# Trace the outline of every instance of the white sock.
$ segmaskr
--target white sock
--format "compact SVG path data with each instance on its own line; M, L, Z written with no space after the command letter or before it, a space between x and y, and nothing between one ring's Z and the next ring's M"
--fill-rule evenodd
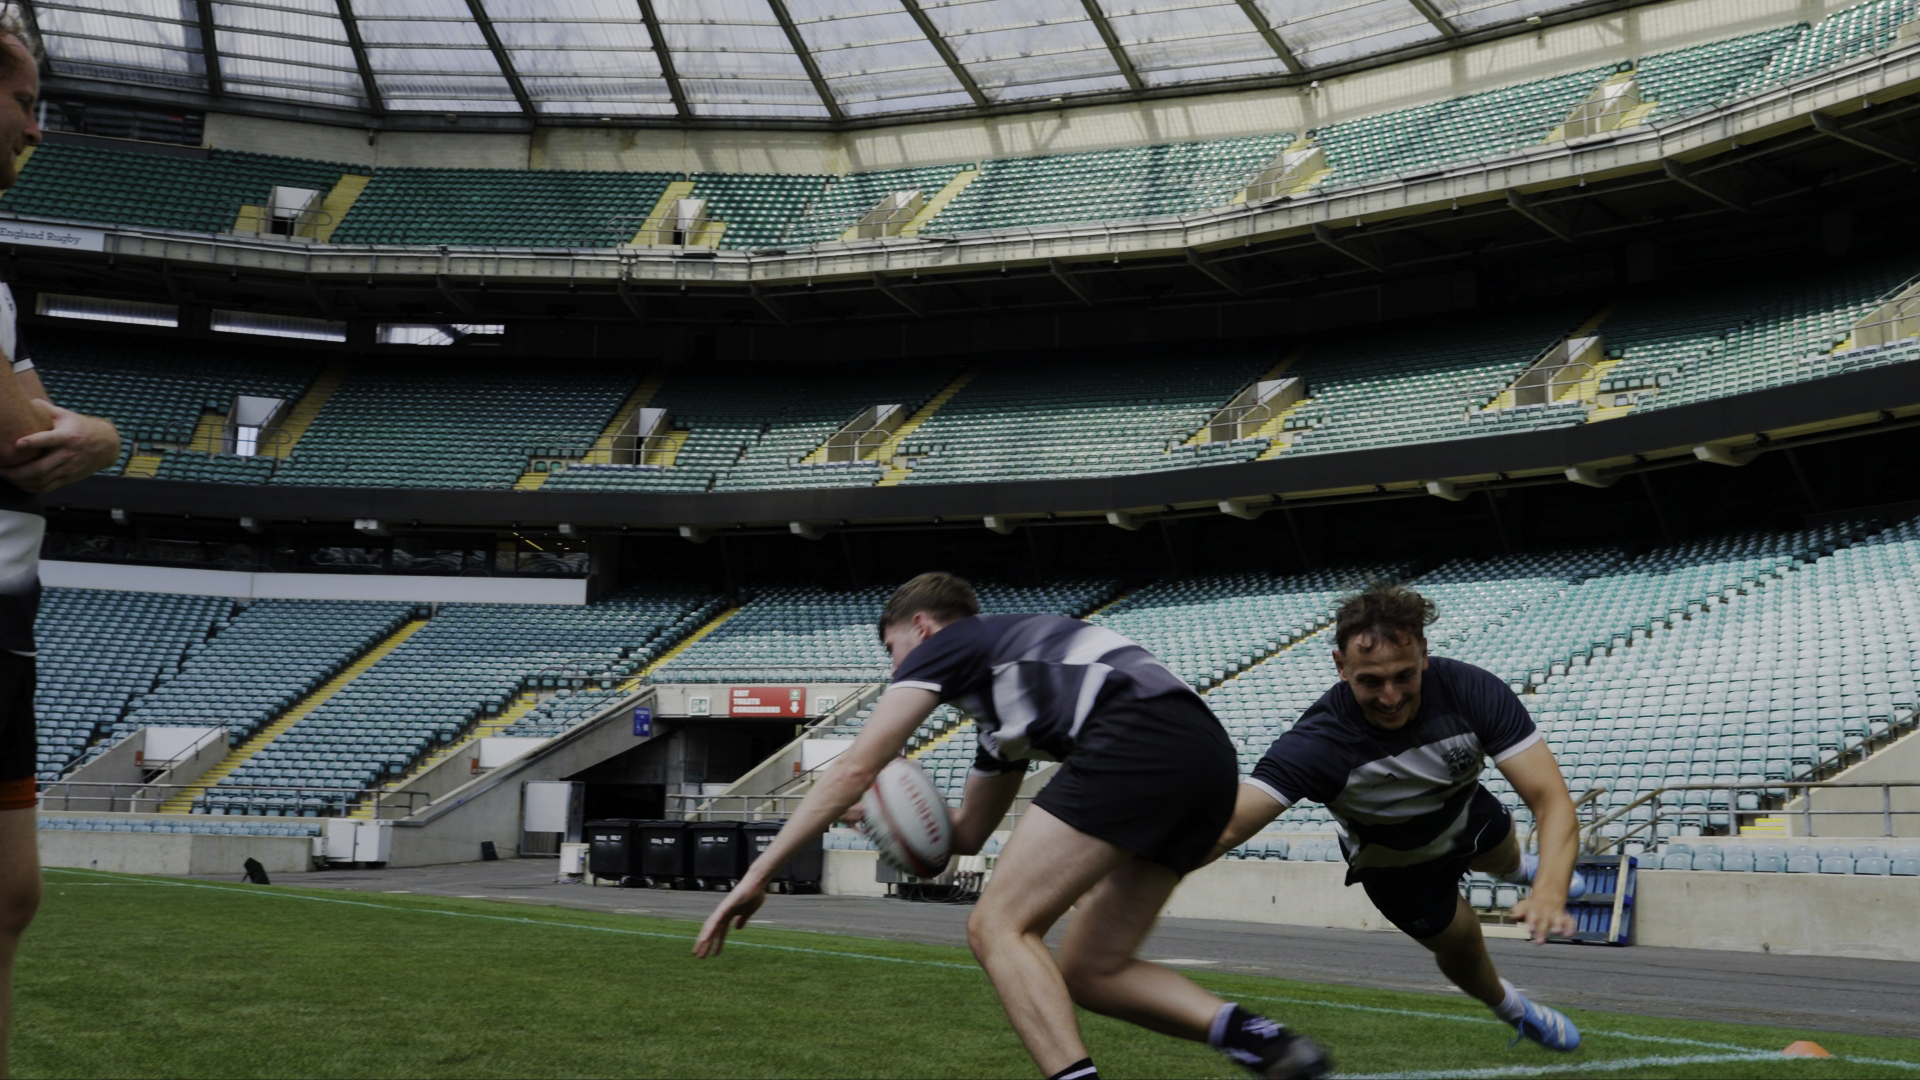
M1524 1015L1524 999L1511 982L1502 977L1500 981L1507 994L1501 1003L1492 1009L1499 1018L1511 1024L1518 1024Z
M1519 866L1513 872L1500 879L1515 884L1531 884L1538 871L1539 860L1537 854L1521 853ZM1571 873L1568 890L1568 900L1583 896L1587 888L1584 878L1577 870Z
M1519 866L1514 870L1500 879L1515 884L1531 884L1538 870L1538 855L1524 852L1520 856Z

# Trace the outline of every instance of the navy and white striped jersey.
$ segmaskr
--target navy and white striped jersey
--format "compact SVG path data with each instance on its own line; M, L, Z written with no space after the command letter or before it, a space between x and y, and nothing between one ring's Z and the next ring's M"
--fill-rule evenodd
M1368 723L1346 682L1339 682L1273 743L1246 781L1287 806L1306 799L1322 803L1333 813L1350 866L1349 883L1361 879L1367 870L1443 860L1464 853L1472 838L1466 835L1468 811L1486 756L1498 763L1540 741L1541 736L1523 704L1500 677L1470 664L1432 656L1422 678L1420 712L1401 729L1388 731Z
M972 717L980 734L975 771L997 773L1025 767L1029 759L1066 760L1090 715L1113 704L1194 692L1149 651L1114 631L1075 619L1050 615L979 615L957 620L938 631L909 653L890 685L927 689Z

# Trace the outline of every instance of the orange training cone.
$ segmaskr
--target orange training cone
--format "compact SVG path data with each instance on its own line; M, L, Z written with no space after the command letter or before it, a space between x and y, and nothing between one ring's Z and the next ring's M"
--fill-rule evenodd
M1782 1051L1782 1056L1793 1058L1831 1058L1831 1054L1815 1042L1800 1040L1792 1043Z

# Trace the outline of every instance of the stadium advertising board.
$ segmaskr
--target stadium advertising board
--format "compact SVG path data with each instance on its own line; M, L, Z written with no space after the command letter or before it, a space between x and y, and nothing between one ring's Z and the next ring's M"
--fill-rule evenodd
M733 717L801 717L806 715L806 693L804 687L733 687L730 692L728 716Z

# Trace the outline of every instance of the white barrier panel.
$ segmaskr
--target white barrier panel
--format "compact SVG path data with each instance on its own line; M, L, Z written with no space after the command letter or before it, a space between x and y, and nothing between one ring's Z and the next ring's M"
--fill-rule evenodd
M450 603L509 603L584 606L588 582L583 578L498 578L270 573L257 573L47 560L41 563L41 579L44 586L251 598L277 598Z

